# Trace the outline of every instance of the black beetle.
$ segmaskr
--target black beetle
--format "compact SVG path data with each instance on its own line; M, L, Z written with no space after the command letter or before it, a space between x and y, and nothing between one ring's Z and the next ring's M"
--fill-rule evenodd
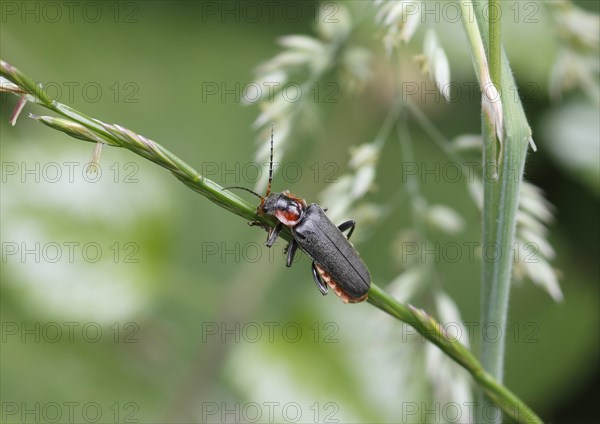
M279 222L274 228L264 227L268 232L266 245L271 248L283 227L287 226L292 231L293 239L286 248L287 252L286 266L291 267L298 246L312 259L312 274L317 287L324 296L328 293L328 286L346 303L356 303L366 300L370 286L370 274L362 259L349 241L355 227L355 220L349 220L338 226L334 225L319 205L315 204L306 205L305 200L285 191L280 193L270 192L273 178L273 131L271 131L271 142L269 178L265 197L245 187L226 187L245 190L260 198L261 202L257 208L257 213L275 216ZM250 225L264 225L254 220ZM342 232L349 230L347 237Z

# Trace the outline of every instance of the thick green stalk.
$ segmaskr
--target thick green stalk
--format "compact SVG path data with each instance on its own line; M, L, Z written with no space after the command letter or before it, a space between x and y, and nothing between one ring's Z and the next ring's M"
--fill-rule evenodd
M270 226L274 224L269 218L256 213L256 207L231 193L222 189L219 185L203 177L189 165L157 143L118 125L107 124L95 119L88 117L69 107L42 96L37 96L37 86L17 69L0 59L0 75L16 84L19 88L13 92L18 95L22 95L22 90L31 95L33 101L49 109L66 117L68 119L45 116L34 118L54 129L62 131L75 138L95 143L104 142L112 146L125 148L167 169L178 179L192 189L218 205L248 220L258 221ZM394 317L412 326L422 335L436 345L468 371L483 388L488 396L496 402L505 413L520 423L538 423L542 422L530 408L492 376L485 372L482 366L475 357L465 346L448 336L443 327L422 310L400 304L376 285L372 283L369 293L368 302ZM282 232L280 236L289 241L291 237L290 231Z
M503 335L498 339L482 338L481 359L484 369L498 381L503 381L503 372L506 328L513 261L513 245L519 201L520 186L522 179L526 154L531 134L520 100L506 96L502 100L500 115L490 107L490 103L483 102L483 168L484 191L483 214L483 244L481 314L482 328L489 328L492 324ZM509 94L516 85L500 41L501 37L499 15L489 24L484 17L481 3L476 8L471 1L460 1L464 13L474 12L477 21L462 19L468 35L479 80L483 90L487 82L493 82L499 93ZM478 422L498 422L501 418L495 420L481 414L487 405L481 396L478 405ZM490 9L499 10L500 4L496 1L489 1ZM487 46L487 56L480 53Z
M502 58L501 35L501 19L502 15L501 10L501 4L499 0L488 0L489 20L489 62L491 79L495 86L500 89L501 76L502 70L501 64Z
M484 203L484 225L488 225L490 235L500 254L498 261L490 256L484 259L483 266L491 270L482 275L492 275L493 279L483 278L483 285L489 285L487 304L490 308L483 311L485 322L498 324L505 335L510 286L511 282L513 259L513 245L519 201L520 188L531 131L519 98L503 97L502 107L504 118L504 141L500 146L501 150L496 161L498 165L498 179L488 178L489 183L484 186L484 196L492 200ZM505 341L503 337L498 343L483 339L484 351L489 355L483 355L484 361L490 364L489 370L498 379L502 381L504 349ZM504 52L502 52L500 92L509 93L516 84ZM492 144L497 145L498 141L495 137L498 131L484 113L486 149ZM475 11L482 26L485 30L486 24L479 9Z

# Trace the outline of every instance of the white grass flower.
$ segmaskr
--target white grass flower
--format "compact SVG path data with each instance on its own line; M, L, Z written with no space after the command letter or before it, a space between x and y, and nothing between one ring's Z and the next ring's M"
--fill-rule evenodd
M288 75L285 71L278 69L260 76L250 83L246 85L242 93L242 101L244 105L249 105L261 102L271 103L275 100L276 96L284 86L288 80Z
M325 40L332 41L340 40L346 38L349 34L352 28L352 18L348 9L344 4L338 2L334 4L336 9L333 15L326 18L323 15L323 19L319 19L316 28L317 31Z
M474 178L473 181L468 184L468 190L470 195L472 199L479 209L479 210L483 210L483 203L484 191L482 181L478 178Z
M564 298L558 280L559 272L550 266L549 261L555 258L556 252L547 239L547 225L553 221L553 208L538 187L528 182L523 182L520 189L519 206L516 219L517 223L515 241L511 250L514 257L514 263L513 274L516 281L521 281L526 278L543 288L557 303ZM469 185L469 190L473 199L481 210L483 206L483 187L480 181L477 179Z
M426 214L426 222L433 228L451 235L457 234L463 231L465 227L465 222L461 215L453 209L444 205L436 204L428 207Z
M320 204L324 207L328 208L327 214L332 221L335 222L341 221L351 206L353 199L349 194L353 188L354 179L351 174L344 174L339 178L337 183L331 184L319 194Z
M320 54L323 52L324 44L319 40L313 37L305 35L287 35L279 38L279 44L283 47L308 52L314 54Z
M351 147L350 150L351 158L349 162L349 166L353 169L357 170L361 167L373 164L377 162L379 158L379 153L380 149L379 146L373 143L367 143L355 147Z
M549 202L545 199L541 190L531 183L523 182L521 186L519 209L517 214L516 247L513 251L515 262L515 277L520 280L527 276L532 282L541 287L557 302L563 301L563 295L558 280L558 272L551 267L548 261L554 258L556 253L546 238L547 232L546 225L553 221L552 207Z
M544 258L539 255L532 255L532 253L529 249L523 248L521 251L522 258L519 264L522 271L532 282L541 287L550 295L555 302L559 302L563 301L564 297L558 281L558 277L557 273ZM518 246L528 246L522 242Z
M261 113L253 123L254 128L259 128L264 127L275 121L282 121L288 119L292 113L291 109L294 107L294 104L288 101L282 96L277 96L273 102L264 102L260 103Z
M354 176L354 181L351 193L351 196L355 199L361 198L369 191L372 186L375 179L376 174L376 170L374 165L368 165L358 169Z
M600 20L597 13L589 12L577 7L571 2L564 1L562 2L544 2L545 6L550 10L556 22L556 30L561 46L551 73L549 88L551 97L556 100L560 100L563 92L578 88L597 104L600 104L600 85L598 81L598 75L600 71L600 64L598 60L598 55L600 47Z
M548 2L547 6L553 11L554 19L556 20L559 33L565 38L578 45L591 50L598 50L600 47L600 21L597 14L586 11L578 7L572 2Z
M375 21L384 28L383 42L389 57L393 49L402 43L408 43L412 38L418 28L421 21L420 6L412 1L401 0L399 1L374 1L377 9Z
M348 165L355 171L354 182L351 193L352 197L356 199L363 197L372 186L376 175L376 167L379 157L380 146L373 143L368 143L350 149L351 158Z
M342 58L342 72L341 77L346 87L351 91L357 91L363 88L371 76L371 58L372 56L369 50L363 47L357 46L349 46L344 52Z
M401 273L391 281L387 287L388 290L398 302L405 304L411 302L423 289L427 287L424 279L426 274L420 266L414 266Z
M481 134L464 134L454 138L451 143L452 149L457 152L468 151L474 151L481 152L483 144L483 142Z
M414 58L421 66L422 72L427 74L435 84L439 92L443 95L447 101L450 97L450 70L448 58L440 44L436 32L432 29L428 29L425 35L423 43L423 53Z
M541 189L533 184L524 181L521 187L520 209L532 215L544 223L550 223L553 219L552 206L544 197Z
M597 59L598 55L588 56L569 48L562 48L557 55L555 62L550 75L549 92L552 99L556 101L561 101L563 93L579 88L584 93L596 104L600 104L600 85L598 82L598 74L600 71L600 65Z

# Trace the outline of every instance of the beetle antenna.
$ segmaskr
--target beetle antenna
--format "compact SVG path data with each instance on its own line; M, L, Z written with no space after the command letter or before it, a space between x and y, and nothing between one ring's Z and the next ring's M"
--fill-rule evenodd
M271 128L271 132L270 151L270 159L269 174L269 178L266 192L265 197L268 197L271 191L271 187L273 178L273 128L274 126L272 122Z
M258 194L252 190L245 187L237 186L230 186L228 187L223 187L222 190L239 189L247 191L256 196L262 200L264 200L264 197Z

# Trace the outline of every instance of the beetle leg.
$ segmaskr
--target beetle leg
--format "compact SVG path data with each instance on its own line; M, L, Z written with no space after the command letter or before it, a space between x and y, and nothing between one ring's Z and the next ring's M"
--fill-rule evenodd
M319 290L322 294L323 295L327 295L328 291L328 287L327 286L323 281L316 267L314 261L312 264L312 270L313 278Z
M250 226L257 226L264 229L264 230L268 232L270 231L270 227L269 226L264 224L259 221L249 221L248 224Z
M286 248L287 252L287 258L286 265L287 267L291 267L296 251L298 247L298 242L297 244L296 240L292 240L288 245Z
M355 228L356 224L354 220L349 220L339 225L338 228L341 232L343 232L349 229L351 230L348 232L347 239L351 239L350 238Z
M270 248L274 243L283 227L282 223L278 223L273 229L269 231L269 234L266 242L266 246Z

